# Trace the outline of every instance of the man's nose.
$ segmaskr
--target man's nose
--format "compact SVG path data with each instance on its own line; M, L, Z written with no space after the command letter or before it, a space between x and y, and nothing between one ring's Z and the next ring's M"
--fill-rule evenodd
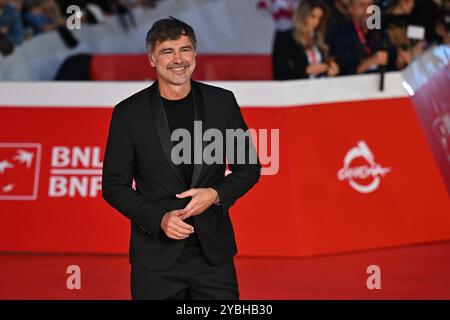
M177 51L174 52L173 61L176 63L181 63L182 61L181 53Z

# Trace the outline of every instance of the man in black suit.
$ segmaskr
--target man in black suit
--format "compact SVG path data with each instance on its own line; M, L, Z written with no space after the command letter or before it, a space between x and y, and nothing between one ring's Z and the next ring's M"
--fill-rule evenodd
M259 180L261 168L239 107L232 92L190 80L195 67L196 41L193 27L173 17L156 21L148 33L146 40L150 64L156 71L158 79L149 87L120 102L113 110L104 158L102 184L103 196L107 202L130 220L131 230L130 250L131 276L131 291L133 299L239 299L239 293L233 257L237 252L233 229L228 209ZM216 161L206 161L212 144L222 140L198 139L206 130L214 130L226 138L230 130L235 134L211 154ZM225 176L225 158L228 162L231 173ZM188 133L191 138L183 140L178 133ZM188 147L180 150L176 140ZM134 178L135 190L131 187Z

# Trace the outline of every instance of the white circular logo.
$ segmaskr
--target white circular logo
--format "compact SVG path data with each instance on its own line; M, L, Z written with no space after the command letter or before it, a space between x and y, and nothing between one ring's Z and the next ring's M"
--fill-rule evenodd
M391 171L391 168L384 168L375 162L374 155L364 141L359 141L356 146L349 150L346 155L343 162L343 167L339 170L337 175L339 180L342 181L347 180L350 186L355 190L362 193L369 193L375 191L378 187L382 177L384 177L387 173ZM369 164L360 166L352 167L350 166L353 161L360 157L362 158ZM362 184L354 180L357 179L363 180L367 179L371 179L370 184Z

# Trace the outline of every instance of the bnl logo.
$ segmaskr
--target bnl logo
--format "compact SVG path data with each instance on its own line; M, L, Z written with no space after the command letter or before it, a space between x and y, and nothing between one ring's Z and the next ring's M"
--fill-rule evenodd
M37 143L0 143L0 200L36 200L38 193L39 174L41 158L41 144Z

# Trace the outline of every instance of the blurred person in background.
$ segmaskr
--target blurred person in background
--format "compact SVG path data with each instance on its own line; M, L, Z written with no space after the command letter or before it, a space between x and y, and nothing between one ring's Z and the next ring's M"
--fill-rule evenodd
M73 35L71 31L67 28L65 19L61 12L59 7L55 0L25 0L24 5L24 9L23 16L26 29L27 28L29 36L39 35L46 32L55 31L57 32L67 47L73 48L78 44L78 40Z
M439 11L440 6L437 2L444 2L441 0L415 0L414 7L407 22L411 25L420 26L425 28L425 39L428 44L436 42L438 38L436 32L435 27Z
M8 0L0 0L0 52L5 55L12 53L14 46L17 46L23 43L24 37L24 33L21 19L19 10L14 6L10 4ZM15 5L20 5L20 2L16 1Z
M397 54L395 48L390 41L387 32L381 28L381 30L375 29L369 30L367 24L368 17L367 8L374 3L372 0L350 0L348 9L351 22L337 33L333 51L337 62L343 75L359 74L378 71L381 66L389 71L396 70L396 64Z
M77 5L83 13L81 23L94 24L103 23L113 16L118 15L122 28L126 31L131 27L135 27L136 23L131 9L142 4L134 0L59 0L58 3L61 10L67 17L72 14L66 12L67 8L72 5Z
M84 2L86 11L90 14L94 15L96 22L101 22L105 20L105 17L110 17L114 15L118 15L122 26L126 30L128 30L130 24L135 27L135 21L131 9L136 5L135 1L131 0L86 0Z
M397 50L397 55L396 68L401 69L411 63L414 58L422 53L426 46L426 41L415 41L408 38L407 33L408 22L414 7L414 0L393 0L393 4L387 11L384 21L390 40Z
M285 33L291 31L293 27L292 22L292 17L299 3L299 0L259 0L257 3L257 9L268 12L271 16L274 22L275 30L273 37L272 44L272 57L279 42L283 40ZM272 60L272 69L275 69L273 58Z
M438 15L436 23L436 33L438 37L438 44L443 44L450 45L450 0L445 0L447 1L444 1Z
M37 35L38 34L54 30L59 26L65 26L65 20L62 15L55 1L53 0L35 0L33 1L27 1L25 4L25 8L24 19L27 26L31 27L33 34Z
M81 20L82 24L97 24L106 21L109 17L113 15L113 10L110 4L110 1L102 0L57 0L58 4L61 11L66 17L66 18L73 14L71 12L67 12L67 8L73 5L75 5L81 9L82 15Z
M276 80L300 79L305 78L313 78L324 75L329 76L335 76L340 72L337 64L332 59L328 59L328 53L329 49L325 42L325 24L327 13L327 8L323 2L319 0L302 0L295 12L293 18L293 28L280 34L274 45L273 60L273 73Z
M292 29L292 17L295 11L299 4L300 0L260 0L257 4L258 10L264 10L268 11L271 15L275 24L275 28L276 32L283 32Z
M331 51L334 47L334 43L337 33L351 21L348 14L348 0L325 0L326 6L327 4L329 14L326 23L326 42L330 47ZM329 54L333 55L332 50Z
M136 0L134 1L137 6L141 6L147 8L154 8L156 7L156 3L162 0Z
M19 11L17 12L21 12L23 7L23 0L9 0L9 5L17 9Z

